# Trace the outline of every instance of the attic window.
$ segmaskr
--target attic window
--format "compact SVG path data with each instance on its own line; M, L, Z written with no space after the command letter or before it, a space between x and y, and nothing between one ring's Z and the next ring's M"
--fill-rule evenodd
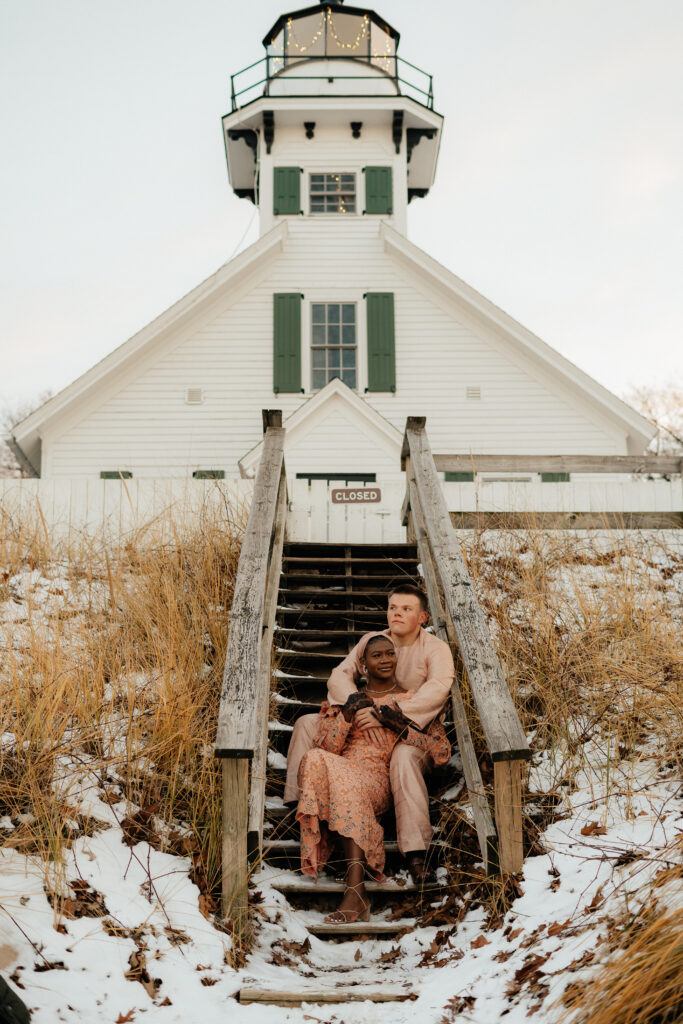
M198 387L191 387L186 389L185 394L185 403L191 405L203 404L204 398L203 389Z
M323 213L346 214L356 212L356 175L352 173L312 173L310 177L310 214Z
M466 400L480 400L482 396L481 395L481 387L477 385L466 386Z

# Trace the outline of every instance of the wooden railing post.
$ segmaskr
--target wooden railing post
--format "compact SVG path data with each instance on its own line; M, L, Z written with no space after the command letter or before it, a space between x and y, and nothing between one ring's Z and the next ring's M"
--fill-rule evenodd
M518 873L522 870L523 862L521 777L521 760L516 760L494 762L494 796L500 866L502 873Z
M489 753L494 765L494 798L500 871L519 872L523 862L521 783L521 761L530 758L529 747L492 642L485 615L478 601L448 513L441 484L426 434L425 419L408 417L402 453L402 467L407 469L408 489L403 515L413 521L431 604L436 609L441 608L439 589L442 593L445 625L451 639L456 643L481 723ZM477 764L470 766L468 788L472 785L472 801L481 785ZM480 807L480 822L477 826L481 844L485 838L487 804ZM471 742L468 729L463 734L465 751ZM454 696L454 716L463 715Z
M286 507L286 483L284 471L284 432L280 410L263 410L265 438L236 576L214 752L222 760L222 914L232 919L239 932L246 921L247 906L249 809L251 804L256 834L261 838L257 818L262 815L265 778L265 749L270 678L270 645L277 593Z
M232 757L222 759L222 895L221 904L222 916L233 920L237 931L241 931L245 923L247 910L247 886L248 878L247 855L247 818L249 783L249 759Z

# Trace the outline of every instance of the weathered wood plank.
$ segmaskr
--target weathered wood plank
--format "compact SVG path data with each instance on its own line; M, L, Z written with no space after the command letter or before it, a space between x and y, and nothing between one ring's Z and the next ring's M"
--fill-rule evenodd
M362 935L392 935L407 928L415 926L415 918L392 921L382 921L372 920L368 922L340 923L306 923L307 930L313 935L336 935L340 936L347 935L351 937Z
M322 1004L335 1004L364 1001L383 1002L403 1001L411 997L411 989L396 985L392 987L384 983L380 986L362 985L331 987L309 986L294 990L280 990L246 986L239 990L238 997L240 1004L260 1003L283 1006L299 1006L303 1003Z
M500 663L493 646L484 614L479 604L452 526L424 427L409 417L406 430L411 462L411 469L432 549L434 562L443 587L445 604L454 626L460 653L476 704L490 754L494 761L530 757L530 750L505 681Z
M523 866L522 808L521 795L521 761L494 762L494 787L496 820L498 831L500 865L502 873L519 873Z
M679 474L683 472L683 459L678 456L643 455L637 456L599 455L533 455L461 454L435 454L434 461L437 471L460 472L532 472L647 474Z
M268 560L277 504L277 498L282 470L285 432L280 428L268 428L262 457L255 483L254 493L240 556L234 593L215 747L216 756L253 757L257 742L257 724L254 712L257 688Z
M287 483L283 465L280 478L273 541L267 577L259 669L259 678L255 716L259 736L252 763L249 808L248 832L251 842L256 843L260 856L263 834L263 827L267 762L268 730L273 635L275 630L278 593L280 582L287 504Z
M246 759L228 758L223 760L222 768L222 913L224 918L231 918L238 929L246 922L248 896L247 891L247 819L249 763Z
M476 756L458 682L456 677L451 690L452 710L457 739L463 766L463 771L483 861L487 874L498 870L497 835ZM436 571L412 470L408 471L408 484L410 496L410 505L432 618L432 622L436 633L445 642L455 646L457 642L452 625L446 621Z

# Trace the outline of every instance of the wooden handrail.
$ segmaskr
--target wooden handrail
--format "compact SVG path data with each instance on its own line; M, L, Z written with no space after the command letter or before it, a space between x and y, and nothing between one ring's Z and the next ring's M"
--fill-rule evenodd
M633 474L639 475L652 474L670 475L683 473L683 459L679 456L642 455L638 456L596 455L539 455L459 454L435 454L433 458L436 469L441 472L517 472L524 471L538 473L589 473Z
M497 835L480 771L457 678L455 678L451 690L451 702L453 718L468 794L486 873L490 874L497 870L499 863ZM407 506L412 514L414 530L435 633L441 639L455 647L455 637L446 620L435 563L413 474L408 470Z
M280 410L265 410L263 416L265 437L236 576L214 752L222 761L223 787L222 911L239 925L244 921L247 905L247 829L252 829L260 843L262 834L271 648L281 564L287 496L284 461L284 432ZM252 760L251 788L249 784L249 764Z
M415 520L417 539L433 577L430 585L423 562L428 587L439 590L437 610L442 607L444 620L443 627L456 644L471 689L489 753L494 765L494 782L499 862L502 871L520 871L522 864L521 780L521 761L530 758L530 750L494 648L483 611L478 601L453 529L425 429L425 419L409 417L407 421L402 456L408 478L408 495L403 511ZM472 769L472 800L483 790ZM480 845L488 841L485 833L484 818L480 815L481 823L477 823ZM465 762L466 753L461 750Z

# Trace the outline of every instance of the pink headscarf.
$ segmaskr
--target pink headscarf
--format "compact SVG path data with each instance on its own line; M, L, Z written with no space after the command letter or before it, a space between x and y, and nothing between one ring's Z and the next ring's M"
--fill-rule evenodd
M371 640L377 637L381 637L386 640L396 649L394 642L386 631L377 631L364 634L359 641L357 655L359 661L362 661L368 644Z

